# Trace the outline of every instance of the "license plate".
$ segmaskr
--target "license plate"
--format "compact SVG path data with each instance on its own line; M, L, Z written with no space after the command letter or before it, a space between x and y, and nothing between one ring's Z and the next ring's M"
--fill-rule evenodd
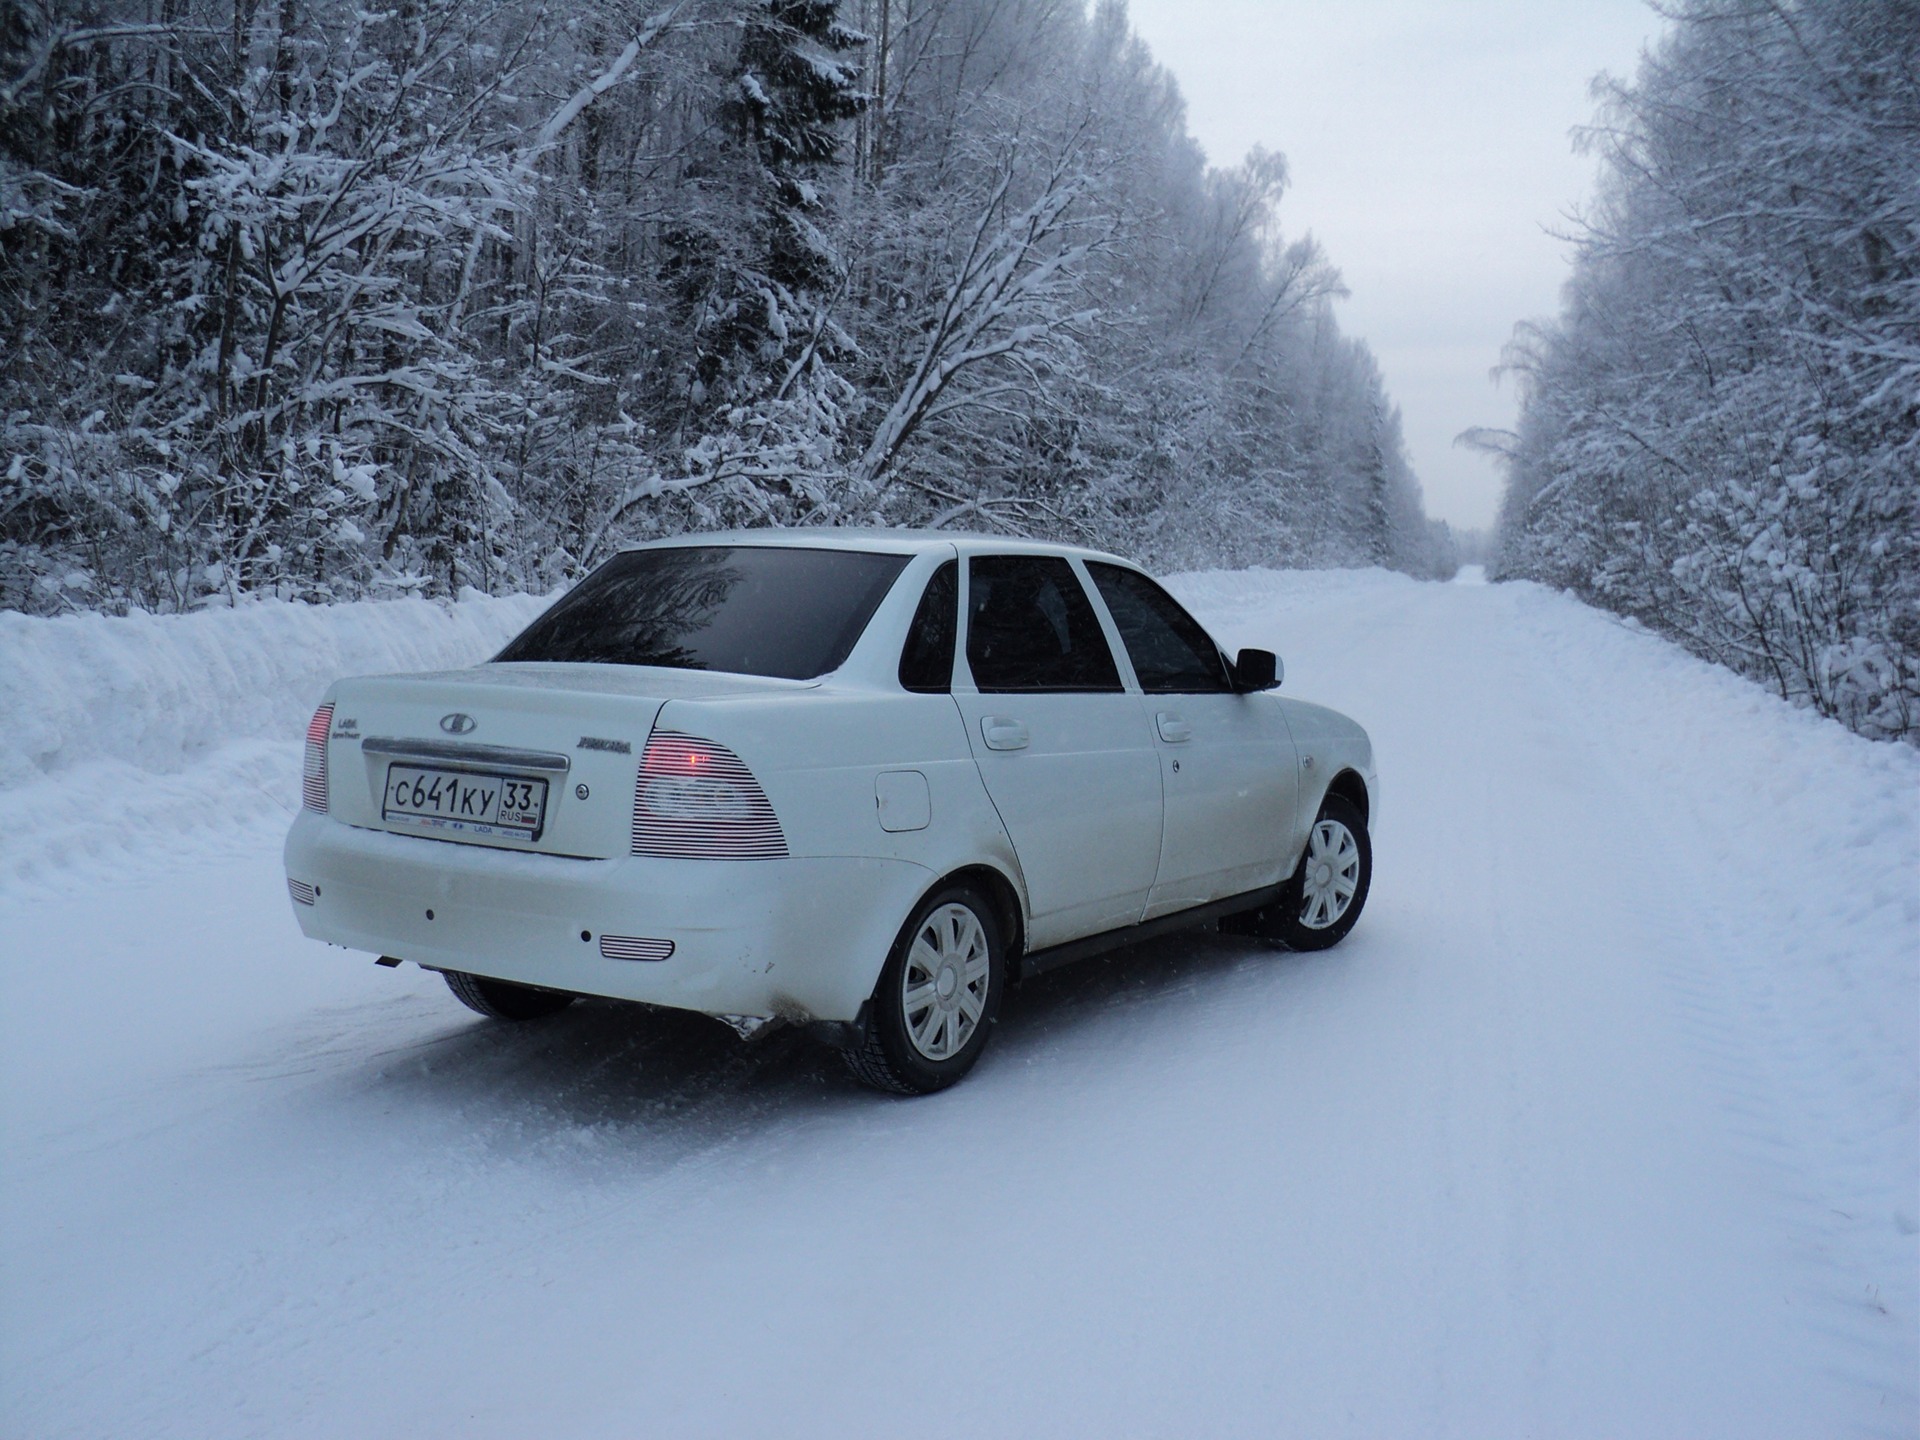
M388 768L382 813L383 820L398 820L427 827L477 835L502 835L537 840L542 830L548 780L464 770L450 770L394 764Z

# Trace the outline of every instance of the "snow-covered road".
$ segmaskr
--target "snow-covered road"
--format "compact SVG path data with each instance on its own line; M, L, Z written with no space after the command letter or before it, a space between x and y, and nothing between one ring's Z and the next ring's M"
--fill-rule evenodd
M0 1191L0 1432L17 1437L544 1436L1914 1436L1920 1406L1920 754L1856 739L1566 599L1528 586L1422 585L1380 573L1187 577L1180 588L1228 643L1272 643L1286 656L1288 692L1332 703L1370 726L1386 786L1369 912L1339 950L1297 957L1210 935L1167 941L1046 977L1013 993L983 1065L956 1091L903 1103L853 1089L830 1057L784 1037L748 1050L714 1022L594 1003L517 1030L469 1016L432 976L303 942L289 914L276 854L298 761L293 744L230 745L176 776L88 770L69 792L141 819L140 841L103 851L47 780L16 790L0 815L80 838L59 865L0 870L0 1074L6 1121ZM167 816L224 787L233 821L171 829Z

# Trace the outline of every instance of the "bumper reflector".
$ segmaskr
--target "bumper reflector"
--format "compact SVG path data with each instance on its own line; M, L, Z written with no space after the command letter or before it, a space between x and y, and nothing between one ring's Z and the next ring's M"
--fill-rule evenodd
M599 940L599 950L602 956L612 960L658 962L670 958L676 948L674 942L668 939L622 936L602 934Z

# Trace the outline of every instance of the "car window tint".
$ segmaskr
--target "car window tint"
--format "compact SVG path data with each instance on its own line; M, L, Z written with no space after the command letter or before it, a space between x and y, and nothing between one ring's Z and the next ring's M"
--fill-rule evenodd
M976 686L985 693L1048 691L1117 691L1122 689L1114 660L1091 603L1070 565L1063 558L1042 556L983 556L970 559L967 656Z
M631 551L606 562L498 654L496 661L594 662L715 671L806 680L839 668L910 557L833 549L738 546L687 546Z
M958 562L950 560L941 565L930 579L912 623L899 666L899 678L904 689L919 693L950 693L958 624Z
M1090 561L1088 569L1117 626L1143 690L1148 693L1194 693L1231 691L1232 684L1219 649L1204 629L1165 590L1143 574L1118 566Z

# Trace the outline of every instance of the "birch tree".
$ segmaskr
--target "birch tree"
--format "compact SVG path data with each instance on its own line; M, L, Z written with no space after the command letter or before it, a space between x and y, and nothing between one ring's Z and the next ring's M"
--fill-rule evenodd
M1569 586L1868 734L1916 738L1920 714L1920 272L1920 27L1909 4L1718 0L1680 7L1672 32L1631 83L1613 82L1589 142L1605 161L1608 181L1582 236L1559 323L1520 330L1509 353L1525 389L1500 532L1499 568Z

